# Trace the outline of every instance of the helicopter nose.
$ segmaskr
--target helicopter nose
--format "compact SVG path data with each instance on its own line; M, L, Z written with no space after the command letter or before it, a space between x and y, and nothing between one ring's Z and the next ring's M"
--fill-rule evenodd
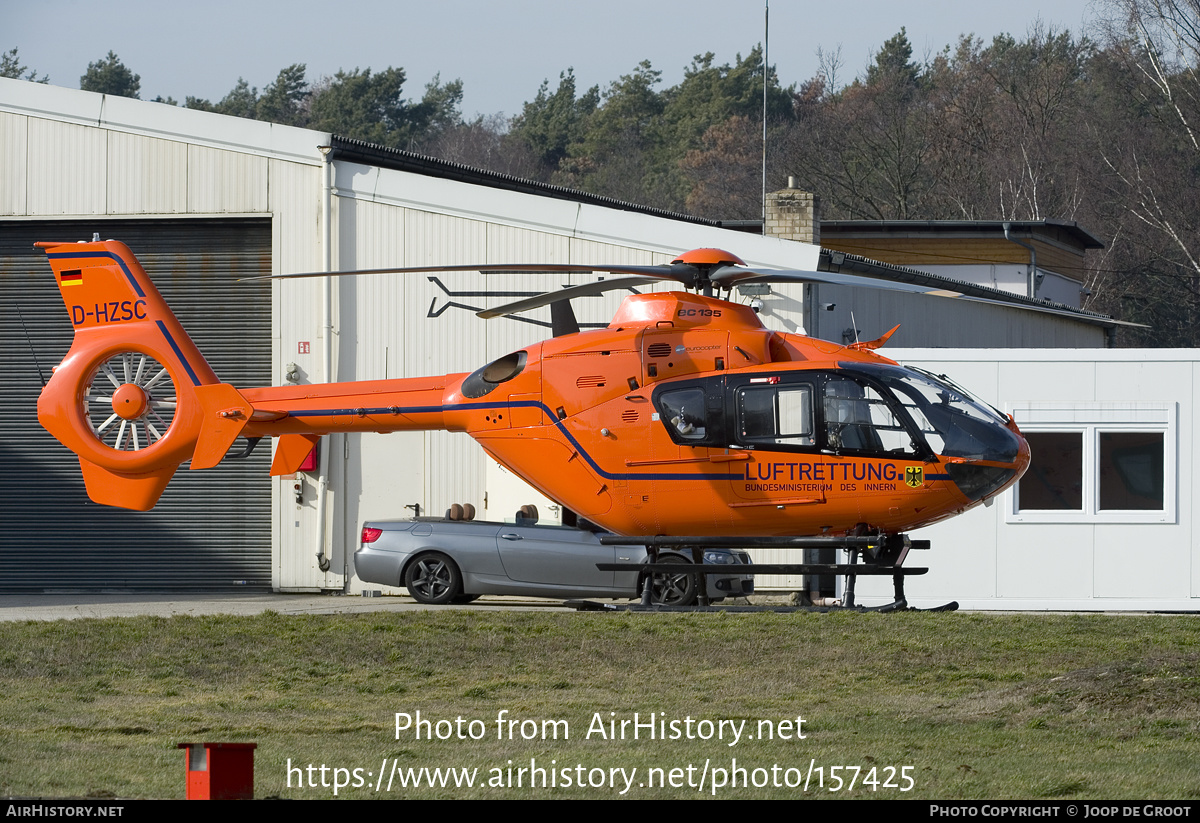
M980 465L969 463L952 463L945 467L952 481L963 495L973 502L983 500L1000 492L1016 479L1016 469Z
M1006 424L995 423L996 436L1006 438L1012 443L1011 450L1003 461L949 463L946 467L947 473L961 493L973 502L985 500L998 494L1015 484L1025 472L1030 462L1030 452L1028 444L1010 415Z

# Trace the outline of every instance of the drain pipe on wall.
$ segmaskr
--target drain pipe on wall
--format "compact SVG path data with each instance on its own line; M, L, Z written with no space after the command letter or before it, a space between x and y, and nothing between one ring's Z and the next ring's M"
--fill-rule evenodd
M1033 299L1036 299L1037 287L1041 279L1038 275L1036 249L1032 244L1028 244L1020 241L1011 236L1011 223L1005 221L1002 225L1005 239L1013 243L1029 250L1031 258L1028 269L1027 280L1028 296Z
M319 462L316 507L317 518L316 537L316 558L320 571L327 572L331 564L325 552L327 517L327 499L330 443L326 443L326 447L319 450L318 458ZM320 146L323 159L323 175L321 209L322 231L322 272L332 272L332 190L333 186L332 146ZM326 383L333 382L332 367L332 278L328 274L322 280L322 377Z

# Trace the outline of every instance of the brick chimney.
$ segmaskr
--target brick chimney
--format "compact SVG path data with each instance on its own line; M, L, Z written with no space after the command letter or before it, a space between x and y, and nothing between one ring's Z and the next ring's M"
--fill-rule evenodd
M813 193L801 190L795 187L795 177L789 177L788 188L768 194L766 200L766 235L783 238L816 245L820 245L820 199Z

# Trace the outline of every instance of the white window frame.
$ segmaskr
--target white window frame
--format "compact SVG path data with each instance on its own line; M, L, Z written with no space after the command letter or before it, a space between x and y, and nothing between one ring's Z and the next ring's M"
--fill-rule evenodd
M1082 433L1083 482L1081 510L1019 510L1019 483L1011 492L1006 518L1008 523L1171 524L1177 523L1177 464L1178 442L1177 428L1178 404L1173 402L1149 403L1052 403L1014 403L1009 410L1023 433ZM1163 434L1163 510L1099 510L1100 469L1099 460L1101 434L1116 432Z

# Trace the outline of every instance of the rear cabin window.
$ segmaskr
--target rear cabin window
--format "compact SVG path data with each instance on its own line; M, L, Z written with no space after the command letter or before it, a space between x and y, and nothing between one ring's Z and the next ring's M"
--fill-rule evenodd
M740 440L750 444L804 446L810 447L815 444L815 433L813 409L813 387L807 383L791 386L755 386L738 389L736 398Z
M701 388L689 388L664 392L659 399L661 417L676 438L685 441L704 441L708 435L708 428L705 413L705 394Z

